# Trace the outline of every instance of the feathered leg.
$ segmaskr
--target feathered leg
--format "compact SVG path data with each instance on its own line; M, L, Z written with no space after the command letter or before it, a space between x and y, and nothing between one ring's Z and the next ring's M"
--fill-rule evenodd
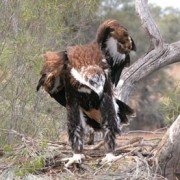
M73 157L69 158L65 158L61 160L64 161L69 161L64 165L67 167L68 167L74 163L81 163L83 158L85 158L86 157L82 154L83 146L83 128L80 116L80 111L78 102L76 98L75 92L72 87L68 86L70 87L66 88L66 99L67 103L66 107L67 111L68 131L69 139L74 154Z
M120 133L120 130L118 126L118 119L116 111L115 113L114 105L112 99L109 95L106 94L105 93L102 101L100 107L101 112L103 121L104 139L106 144L105 145L108 153L109 152L113 152L113 151L115 148L115 135L118 133Z
M114 157L113 152L115 148L115 142L116 134L119 134L120 132L119 126L118 126L120 119L119 121L118 115L116 111L115 106L113 101L112 92L110 85L110 82L107 81L104 90L104 94L100 105L100 109L103 121L102 123L103 127L104 135L104 139L105 145L107 152L106 156L102 159L102 162L105 163L110 163L120 158L115 156Z

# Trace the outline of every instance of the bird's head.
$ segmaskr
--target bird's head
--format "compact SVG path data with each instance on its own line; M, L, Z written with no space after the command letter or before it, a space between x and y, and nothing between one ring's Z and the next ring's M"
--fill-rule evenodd
M122 54L126 54L133 50L134 51L136 51L136 47L134 42L132 38L129 34L126 28L119 24L118 21L114 20L105 20L99 27L97 33L96 39L97 41L100 45L102 50L104 49L109 50L113 53L118 52Z

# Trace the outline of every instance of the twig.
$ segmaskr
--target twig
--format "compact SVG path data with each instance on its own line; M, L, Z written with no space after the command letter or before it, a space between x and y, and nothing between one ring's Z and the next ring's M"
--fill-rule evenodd
M93 175L95 175L107 164L109 163L107 162L105 163L98 168Z
M122 134L125 135L126 135L134 133L140 133L153 134L163 134L163 132L151 131L137 130L135 131L130 131L126 133Z
M144 140L143 139L142 137L137 137L135 138L134 138L124 143L124 145L118 148L117 147L115 151L117 151L115 152L123 150L128 148L135 147L135 145L139 145L140 141Z
M117 153L125 149L129 148L138 147L139 146L139 142L135 142L137 143L127 145L117 148L116 148L115 152Z
M69 169L64 167L64 171L65 170L73 176L74 176L74 173L69 170Z
M143 139L143 137L136 137L134 138L133 138L123 144L122 146L124 146L138 142L141 142Z
M102 146L103 146L105 142L103 141L101 141L97 144L89 147L85 146L87 147L84 147L84 150L94 150L98 149Z
M4 129L0 129L0 130L5 131L8 133L11 133L16 135L22 138L21 139L21 140L26 143L32 146L33 145L37 142L36 140L29 137L21 133L17 132L17 131L12 129L10 130Z
M167 130L168 129L167 125L166 127L160 128L155 130L154 132L160 132L164 130Z

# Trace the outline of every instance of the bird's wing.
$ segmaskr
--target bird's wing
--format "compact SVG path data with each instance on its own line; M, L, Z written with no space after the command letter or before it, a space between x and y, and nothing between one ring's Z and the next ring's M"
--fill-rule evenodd
M64 74L67 60L67 56L66 51L63 51L59 52L46 52L43 56L45 59L41 73L41 78L40 78L36 89L39 90L41 86L45 89L45 91L49 93L51 97L55 99L57 102L63 106L66 106L65 92L64 81Z

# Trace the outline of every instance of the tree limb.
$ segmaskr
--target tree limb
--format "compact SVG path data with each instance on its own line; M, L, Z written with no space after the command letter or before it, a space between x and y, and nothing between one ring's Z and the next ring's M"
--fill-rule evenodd
M180 41L170 44L164 44L159 30L151 16L150 13L146 0L136 0L136 10L139 15L140 18L143 25L144 30L148 33L150 39L151 45L155 47L143 57L140 58L128 68L125 69L122 74L120 83L118 85L115 91L118 98L127 103L133 93L138 82L152 73L158 70L163 67L176 62L180 62Z
M142 25L144 29L148 35L150 39L151 44L152 42L151 47L153 44L155 48L159 46L163 46L163 40L159 30L155 22L152 17L149 9L147 4L148 2L148 0L136 0L135 3L136 1L135 9L136 7L136 12L137 12L141 20L142 24Z
M154 156L151 160L155 162L158 162L158 167L159 165L163 173L163 176L168 177L168 179L171 179L174 172L180 173L179 168L180 170L180 146L179 142L180 132L180 114L163 137L163 138L154 152Z

